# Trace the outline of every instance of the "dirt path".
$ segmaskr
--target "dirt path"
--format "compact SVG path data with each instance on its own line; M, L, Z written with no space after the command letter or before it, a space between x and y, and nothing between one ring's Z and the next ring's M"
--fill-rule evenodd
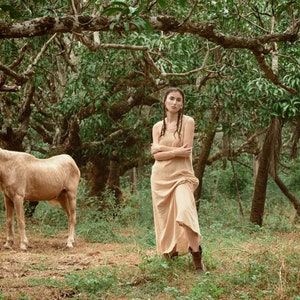
M31 246L26 252L22 252L18 247L19 236L16 234L16 244L12 250L7 250L2 247L5 241L5 231L1 229L0 236L1 247L0 254L0 299L19 299L22 294L30 297L30 299L61 299L69 297L68 291L62 292L52 287L38 286L31 286L27 283L29 278L40 279L44 279L63 280L65 274L72 272L91 268L93 269L103 265L107 266L126 265L129 267L135 267L141 262L141 255L134 249L134 245L114 244L88 243L81 239L76 239L76 246L71 250L65 249L64 245L66 240L65 232L53 237L38 237L32 232L27 231Z

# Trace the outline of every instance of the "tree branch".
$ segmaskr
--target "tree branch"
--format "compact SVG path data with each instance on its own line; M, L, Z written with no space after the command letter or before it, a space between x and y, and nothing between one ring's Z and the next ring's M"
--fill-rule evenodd
M270 49L264 46L269 43L280 42L288 42L293 43L299 39L300 19L293 21L291 26L286 29L283 33L275 33L249 38L226 35L220 32L216 31L217 24L210 22L192 22L188 21L182 22L171 16L156 16L154 17L145 17L150 24L153 30L157 30L182 34L187 33L197 35L224 48L231 48L248 49L253 53L261 68L269 80L292 94L296 94L297 91L285 85L279 81L278 77L272 70L265 61L264 56L270 53ZM71 16L55 17L48 16L21 22L0 22L0 39L3 39L38 36L63 32L76 33L82 43L86 45L90 50L107 49L109 48L147 51L147 47L115 44L99 44L91 41L83 36L82 32L89 31L112 31L110 25L116 23L113 27L113 31L118 32L122 32L126 29L113 18L108 18L96 16L80 15ZM20 82L26 82L28 73L32 69L32 64L23 75L19 75L7 67L0 64L0 70L15 78ZM145 57L150 65L155 66L152 59L149 55ZM171 74L164 74L158 70L158 67L153 69L163 77ZM185 76L195 71L190 72L176 75ZM130 30L134 31L138 29L132 25ZM54 36L44 46L40 53L42 53L44 49ZM33 65L34 65L41 55L38 55ZM201 68L196 70L198 72Z
M268 34L255 38L248 38L232 36L226 36L219 32L215 31L217 24L212 22L181 22L174 17L170 16L156 16L154 17L145 17L150 24L153 30L160 30L165 32L188 33L198 35L220 45L225 48L242 48L253 49L258 47L262 44L273 42L295 42L299 37L300 20L297 21L283 33L272 34ZM77 15L75 16L70 16L54 17L48 16L34 19L22 22L0 22L0 39L40 36L48 34L52 34L60 32L76 32L78 33L86 31L111 31L110 25L115 22L115 18L111 18L83 15ZM113 31L122 32L126 29L120 25L115 25ZM134 25L129 29L133 31L137 30Z
M274 73L272 69L267 63L264 58L264 54L260 52L256 51L253 51L254 56L268 79L276 85L284 89L295 96L297 94L297 90L289 87L280 82L278 76Z

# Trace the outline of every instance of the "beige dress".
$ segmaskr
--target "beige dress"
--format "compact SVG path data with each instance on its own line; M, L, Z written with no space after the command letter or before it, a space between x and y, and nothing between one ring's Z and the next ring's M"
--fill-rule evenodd
M193 193L197 187L199 183L198 179L194 176L194 172L192 164L192 155L188 158L184 158L176 157L168 160L160 161L156 161L152 167L151 182L152 197L157 250L158 254L171 253L175 246L180 255L188 253L188 243L184 233L183 224L189 227L201 237L198 220L198 216ZM177 133L174 137L174 131L166 131L164 136L160 137L159 144L167 146L176 147L182 146L184 128L188 117L184 115L181 138L180 140ZM160 126L162 126L162 121L160 121Z

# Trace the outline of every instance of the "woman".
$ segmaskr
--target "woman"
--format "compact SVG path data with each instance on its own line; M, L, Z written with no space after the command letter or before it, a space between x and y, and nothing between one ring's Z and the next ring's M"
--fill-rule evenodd
M196 271L204 271L204 266L202 260L202 250L200 244L201 235L199 229L198 216L193 193L199 184L198 180L194 175L192 163L192 151L194 135L194 119L183 114L185 96L182 90L178 88L171 88L167 90L164 99L164 107L163 120L156 123L153 127L152 132L153 142L151 148L151 152L155 160L152 170L151 179L151 185L157 248L158 253L167 258L171 258L191 252L193 259L193 263Z

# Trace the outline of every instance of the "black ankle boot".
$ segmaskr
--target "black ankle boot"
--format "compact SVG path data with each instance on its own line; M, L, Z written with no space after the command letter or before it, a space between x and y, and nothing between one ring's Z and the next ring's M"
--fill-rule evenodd
M194 268L195 268L196 272L199 272L206 271L206 269L202 261L202 249L200 245L199 247L199 251L197 252L193 252L191 247L189 247L189 251L192 255Z

